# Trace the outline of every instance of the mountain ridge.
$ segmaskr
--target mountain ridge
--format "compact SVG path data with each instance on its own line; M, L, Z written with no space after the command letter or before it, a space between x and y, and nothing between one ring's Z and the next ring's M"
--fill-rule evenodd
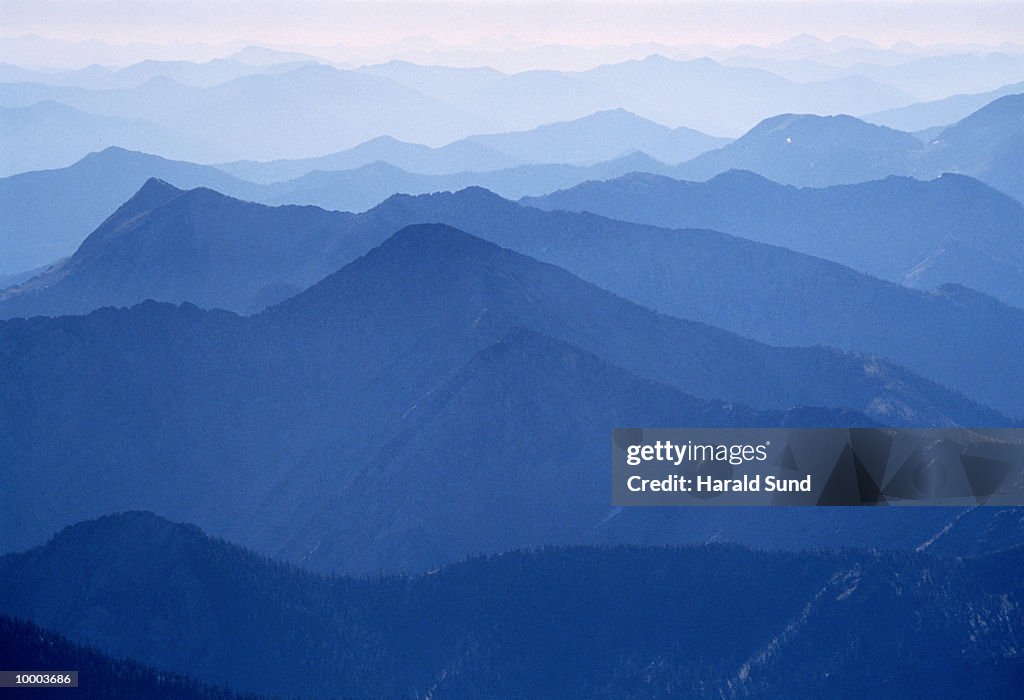
M5 291L0 313L7 316L87 310L98 305L129 304L148 298L229 306L240 312L254 311L293 295L375 247L404 226L424 221L446 222L478 236L567 269L575 275L630 300L669 315L709 324L775 346L823 345L884 356L1011 415L1024 415L1021 401L1004 379L1021 373L1018 359L1000 349L1024 341L1020 312L967 297L913 291L863 275L833 263L713 231L692 229L677 231L614 221L594 215L543 211L518 205L477 187L456 193L415 197L395 196L373 210L357 215L326 212L311 207L271 208L221 198L206 212L188 209L186 196L142 219L131 239L112 249L102 266L75 259L21 286L23 290L50 284L39 292ZM235 244L241 234L254 242L242 249ZM981 352L986 359L983 363L965 361ZM205 301L196 297L197 288L210 295ZM200 248L188 248L190 240L202 242ZM266 254L285 247L289 254ZM967 352L965 330L972 338ZM676 266L689 272L679 277Z
M430 475L416 470L381 497L366 499L359 473L382 459L381 477L409 470L409 452L390 457L384 446L402 431L426 440L416 454L476 475L527 474L531 451L547 444L566 461L550 474L587 473L590 487L572 512L551 501L542 514L567 543L604 535L592 526L607 516L607 493L590 470L606 460L607 435L616 425L696 422L711 416L730 423L824 425L871 423L893 425L1008 425L1007 419L881 358L817 348L774 348L701 324L654 313L548 264L440 225L413 226L302 293L253 317L149 301L127 309L102 308L86 316L0 321L0 350L6 377L0 388L0 440L14 467L0 502L10 524L0 535L0 549L21 546L62 524L129 507L156 510L274 555L326 570L400 570L460 558L485 541L530 541L531 523L519 489L497 488L488 502L516 516L491 527L455 528L443 505L454 498L444 489L417 489ZM516 328L554 339L536 342L474 362L477 353L502 342ZM395 525L388 513L416 513L422 550L404 549L409 530ZM458 399L432 415L413 410L435 392L454 390ZM332 537L333 546L313 546L329 532L361 532L361 537ZM354 521L350 515L375 503L377 509ZM797 530L813 541L829 532ZM409 512L407 501L418 493L420 506ZM42 498L58 481L68 488ZM742 526L728 531L742 542ZM578 429L560 432L570 418ZM557 408L550 422L535 422ZM456 376L469 383L447 385Z
M859 694L880 682L899 691L936 693L968 681L985 692L1000 695L1016 688L1022 665L1011 651L1020 642L1020 580L1008 575L1023 555L1020 549L962 560L951 557L855 551L764 553L721 544L678 548L547 548L472 558L420 576L358 579L317 576L273 562L150 513L123 513L81 523L60 532L46 546L0 558L0 609L33 619L111 655L126 654L243 691L362 697L415 697L430 691L454 697L480 696L653 695L667 687L678 693L736 689L785 695L846 690ZM908 673L903 652L927 644L927 674ZM71 590L58 573L67 567L81 572L84 585ZM605 620L581 640L578 625L597 618ZM865 663L873 668L872 679L862 676ZM989 671L977 680L979 664Z
M542 197L521 199L522 204L550 210L588 211L611 218L672 228L711 228L835 261L879 278L921 289L934 289L948 282L976 288L1018 308L1024 308L1024 204L968 176L950 174L925 182L895 175L879 181L812 189L780 185L752 172L729 170L702 183L678 180L655 174L632 174L604 182L589 182Z
M1007 101L981 109L923 144L916 137L845 116L785 115L768 118L738 140L674 167L634 150L616 158L590 165L536 164L436 175L411 172L372 160L353 170L313 171L286 181L261 184L246 182L210 167L163 160L112 149L104 152L108 161L114 153L128 162L82 180L88 160L49 174L31 173L0 179L0 204L11 213L0 230L0 241L16 254L7 257L0 274L14 274L46 265L73 252L73 246L150 176L159 176L182 187L207 186L240 198L272 204L312 204L331 209L362 210L375 205L397 191L416 194L484 185L510 198L545 194L590 180L603 180L641 170L685 179L706 179L731 169L746 168L783 184L824 186L873 180L893 175L910 175L928 180L949 171L974 176L1023 202L1024 196L1014 179L1013 160L1024 139L1014 131L1011 113L1002 129L980 129ZM54 190L69 200L56 221L45 207ZM989 154L1007 151L1005 156L981 158L971 154L979 150Z

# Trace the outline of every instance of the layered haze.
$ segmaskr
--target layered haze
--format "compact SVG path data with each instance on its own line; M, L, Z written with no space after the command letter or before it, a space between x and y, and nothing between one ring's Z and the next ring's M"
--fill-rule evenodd
M77 669L82 695L94 697L713 697L1014 697L1024 679L1023 508L991 506L972 481L970 507L613 507L609 448L615 427L678 427L934 429L965 437L1024 425L1024 16L1013 1L598 1L174 2L0 2L0 641L2 670ZM911 472L918 487L945 477L917 451L877 485L851 446L845 478L859 497ZM978 469L1006 466L977 456Z

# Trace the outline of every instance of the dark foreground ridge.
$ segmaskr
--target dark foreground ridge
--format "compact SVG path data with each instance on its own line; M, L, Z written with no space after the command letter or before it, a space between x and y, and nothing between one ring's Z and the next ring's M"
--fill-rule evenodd
M202 683L184 675L159 671L130 660L112 658L88 647L71 642L64 636L27 621L0 615L0 646L3 650L3 664L5 669L37 672L78 671L78 686L74 688L44 689L3 689L3 696L21 698L92 698L108 700L136 700L142 698L159 698L179 700L255 700L258 696L240 694L225 688Z
M276 563L151 514L135 511L70 526L41 548L0 558L0 613L26 618L106 653L245 691L309 697L476 697L869 696L881 688L896 696L947 697L951 688L970 688L980 696L1011 696L1024 678L1023 582L1013 574L1024 566L1024 551L1019 548L971 559L848 551L767 554L724 545L683 548L553 548L475 558L421 576L360 579L322 577Z

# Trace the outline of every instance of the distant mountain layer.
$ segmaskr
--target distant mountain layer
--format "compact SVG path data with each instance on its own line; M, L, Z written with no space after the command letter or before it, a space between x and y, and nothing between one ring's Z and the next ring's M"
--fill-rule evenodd
M191 141L208 144L206 157L217 162L249 157L263 159L306 157L348 148L375 136L386 135L421 143L445 143L468 135L492 130L488 120L389 80L323 65L303 65L277 74L253 73L209 87L190 87L162 74L133 87L93 89L26 82L0 83L0 106L23 108L42 101L54 101L94 115L144 120L174 131ZM158 152L173 153L169 147Z
M945 127L958 122L984 106L1003 96L1024 93L1024 82L1016 82L988 92L972 94L960 94L937 100L910 105L863 116L866 121L909 132L916 132L935 127Z
M928 180L945 172L954 172L972 176L1024 202L1024 179L1018 177L1018 164L1024 151L1024 94L1013 94L999 98L930 137L926 143L907 133L867 123L849 116L783 115L764 120L742 137L720 149L706 153L678 167L673 174L684 179L702 180L731 169L749 170L781 183L802 186L822 186L857 183L893 175L910 175Z
M542 123L620 107L667 126L685 126L716 135L733 136L749 129L763 117L784 112L847 113L859 114L875 110L866 105L883 103L892 108L914 102L912 97L897 89L857 76L821 81L793 82L765 70L727 66L708 58L677 61L655 53L640 60L629 60L577 72L534 70L509 75L478 69L461 70L396 61L359 70L421 90L432 97L505 121L495 132L521 129L514 121L523 118ZM666 95L681 95L686 99L666 99ZM794 105L815 105L810 109Z
M420 144L409 143L387 136L380 136L343 151L313 158L276 160L264 162L247 160L218 164L218 169L249 181L266 184L296 179L316 171L354 170L371 164L385 163L400 171L429 175L449 174L467 171L490 171L522 165L522 161L513 156L465 139L443 146L434 148Z
M607 439L615 425L657 425L1007 425L1006 419L883 359L819 348L775 348L704 325L657 314L580 280L565 271L438 224L405 228L374 250L304 292L254 317L148 302L126 310L103 309L85 316L6 321L0 324L0 443L9 460L0 505L7 525L0 534L0 551L30 544L69 522L127 508L150 508L190 521L267 553L330 571L422 570L469 554L552 542L583 543L615 535L617 518L598 528L608 515ZM885 547L906 536L920 541L939 527L933 514L922 513L916 525L887 533L865 518L857 535ZM835 530L799 527L771 541L792 546L835 543ZM739 520L719 534L741 542L764 536ZM707 517L677 508L677 516L701 522L684 541L702 540Z
M461 172L445 175L426 175L408 172L379 160L350 170L313 172L290 181L261 185L245 181L212 167L108 147L64 169L25 173L0 179L0 205L5 215L0 221L0 243L6 254L0 261L0 274L14 274L49 264L72 253L82 240L122 203L132 196L152 176L182 188L208 187L241 199L269 204L309 204L342 211L364 211L396 193L419 194L483 185L511 198L547 193L593 179L608 179L635 171L668 172L672 168L639 152L592 166L564 165L525 165L484 172ZM62 201L61 207L51 206L55 197ZM467 143L469 149L480 147Z
M194 87L209 87L252 74L271 74L291 71L301 67L321 63L312 57L295 54L278 53L269 64L259 60L251 50L248 54L239 52L233 56L200 62L184 60L169 60L147 59L122 67L112 68L94 63L86 67L72 70L33 69L7 64L0 64L0 82L36 82L49 85L99 89L122 89L136 87L156 78L168 78L176 82Z
M600 112L575 120L544 125L531 130L491 135L471 136L438 148L402 142L390 137L380 137L345 151L315 158L266 162L243 161L216 166L224 171L254 182L268 183L294 179L315 171L350 170L377 162L385 162L399 169L418 174L438 175L499 170L527 164L591 165L598 162L615 160L636 152L644 152L657 161L676 164L728 143L728 139L717 138L686 128L671 129L621 109Z
M955 116L914 126L903 123L886 124L895 128L914 131L930 126L952 123L999 95L996 89L1011 83L1019 83L1024 77L1024 53L1004 45L1003 50L981 53L970 50L949 48L941 52L917 52L913 46L910 51L882 50L860 52L861 58L854 58L857 49L844 49L842 53L827 51L817 58L783 59L776 55L751 56L758 51L740 47L735 51L738 55L722 61L728 65L755 67L770 71L794 81L832 80L842 77L858 76L895 87L913 95L918 100L932 100L937 101L914 104L906 108L891 110L891 114L924 115L915 108L939 104L949 98L951 108L955 98L976 96L960 93L985 93L992 96Z
M160 126L139 118L126 118L89 114L57 102L45 101L28 106L10 108L0 106L0 177L47 168L65 167L80 159L83 155L116 144L130 149L178 154L179 157L198 157L201 153L200 144L190 144L170 127Z
M946 697L950 688L968 688L981 697L1013 696L1024 672L1019 650L1024 639L1024 592L1018 572L1024 564L1020 547L969 559L913 554L845 552L761 553L721 545L692 548L556 548L476 558L416 577L367 579L325 578L281 565L152 514L132 512L70 526L41 548L0 558L0 611L28 618L115 657L124 657L243 691L310 697L653 697L721 695L783 696L870 695L880 686L899 696ZM84 659L81 678L111 667L79 653L72 660ZM125 662L95 680L124 684ZM19 648L40 648L21 626L13 628Z
M1024 160L1024 93L1002 97L944 130L928 145L925 168L949 170L970 174L1024 202L1024 180L1021 176L1021 164Z
M104 118L118 125L81 148L71 129L51 124L44 130L48 138L58 138L67 148L53 166L76 160L71 154L96 150L70 166L45 172L28 172L0 179L0 245L6 253L0 260L0 274L14 274L49 264L72 253L79 243L151 176L186 189L205 186L239 198L271 204L310 204L343 211L364 211L396 193L417 194L460 189L473 185L485 186L509 198L543 194L591 179L607 179L635 171L660 172L671 170L664 162L680 162L726 141L683 129L670 129L617 109L570 122L550 125L522 133L467 138L437 149L380 137L343 152L310 159L267 162L242 161L214 167L169 159L116 147L102 148L107 144L137 145L150 152L160 151L156 144L132 138L133 131L116 119ZM26 148L29 159L42 153L36 138L18 132L19 121L11 118L12 147L0 149L10 159ZM14 112L25 112L26 125L36 130L46 123L34 116L44 104ZM505 152L480 142L496 139ZM61 199L62 207L50 206L55 197ZM32 167L14 168L9 172L36 169ZM55 104L52 109L75 111Z
M48 308L63 313L81 313L106 305L129 306L148 298L244 311L257 310L297 293L340 267L339 259L348 262L372 246L357 238L348 242L340 233L352 215L329 212L313 207L270 207L232 199L204 187L185 193L161 180L151 179L127 202L116 210L80 246L73 256L18 287L1 293L0 306L7 304L17 308L16 315L47 313ZM207 173L185 172L186 177Z
M704 152L728 143L728 139L712 137L695 130L682 127L671 129L621 109L600 112L579 120L544 125L529 131L473 136L465 140L512 155L523 162L534 163L589 163L601 160L612 160L640 150L661 161L673 164L688 160Z
M760 69L726 66L709 59L678 61L654 54L648 58L605 65L584 72L532 71L508 74L493 70L422 66L397 62L351 70L302 61L287 61L277 71L261 65L242 75L236 62L201 66L144 65L131 68L136 75L122 81L99 74L97 82L57 86L21 72L0 83L0 106L15 108L50 101L98 116L145 120L181 135L186 141L207 145L206 155L211 161L296 159L340 151L380 136L437 146L473 135L529 130L543 124L574 120L602 111L623 109L668 127L686 127L719 136L739 135L765 117L781 113L862 114L911 104L914 98L899 90L858 76L815 82L794 82ZM536 153L553 131L522 147ZM156 152L182 158L169 144ZM693 132L676 132L675 139L689 139ZM666 95L684 95L685 99L666 99ZM559 148L574 148L571 140ZM661 144L664 133L653 138Z
M869 124L845 115L827 117L787 114L764 120L736 141L714 151L708 152L681 166L677 172L689 179L703 180L730 169L744 169L753 171L775 181L798 185L823 185L859 182L881 178L891 174L904 174L912 157L921 149L921 142L910 134Z
M128 306L149 298L250 312L289 297L373 248L403 226L423 222L443 222L566 269L603 288L661 312L714 325L774 345L822 345L882 355L1011 416L1024 416L1024 401L1008 378L1024 377L1024 358L1004 350L1024 343L1024 312L962 287L946 287L928 294L881 281L817 258L707 230L676 231L610 220L590 214L543 211L518 205L480 189L421 197L396 196L367 213L356 215L327 212L311 207L272 208L233 200L206 189L184 192L153 180L96 230L69 260L22 285L0 294L0 317L86 312L104 305ZM878 407L886 415L899 415L898 406Z
M605 182L593 181L546 196L521 200L525 204L549 210L588 211L617 219L674 228L711 228L829 259L881 278L922 289L931 289L953 282L982 291L1019 308L1024 308L1024 204L970 178L951 174L928 182L896 177L861 184L815 189L782 186L748 172L731 171L704 182L687 182L656 175L633 174Z
M468 139L438 150L382 138L347 152L310 160L273 163L236 163L225 166L246 177L270 179L307 172L290 180L259 185L226 175L212 168L113 149L94 154L68 168L47 173L28 173L0 180L0 202L8 214L0 224L0 239L12 253L0 261L0 274L13 274L45 265L67 255L114 208L130 196L151 175L181 187L209 186L239 198L271 204L310 204L336 210L363 211L395 193L416 194L483 186L509 198L543 195L591 180L605 180L637 171L685 179L705 180L731 169L746 169L781 183L808 186L860 183L897 174L932 179L947 171L971 175L1024 202L1024 192L1015 171L1016 155L1024 146L1020 125L1024 112L1021 96L1001 99L922 143L917 137L843 116L783 115L764 121L739 140L674 167L639 151L593 165L533 164L503 167L513 156L492 157L493 147ZM670 141L675 133L616 110L568 124L550 126L507 138L526 150L559 152L554 143L563 142L560 158L569 158L587 143L599 154L605 140L610 154L626 143L645 144L664 154L666 150L640 137L650 128ZM606 125L623 121L634 125L636 138L619 143L612 139L590 139ZM483 170L433 174L413 173L380 160L366 161L380 156L433 170L483 164ZM305 171L311 167L345 167L361 163L353 169ZM49 204L56 196L68 204L55 211ZM493 137L499 146L506 138Z
M152 177L164 179L185 188L208 187L245 197L252 185L211 167L171 160L117 148L109 148L88 156L67 168L24 173L0 179L0 247L5 253L0 259L0 274L13 274L47 265L71 254L90 232Z
M351 170L312 172L293 180L250 188L251 198L269 204L309 204L335 210L362 211L378 204L392 194L426 194L443 191L455 191L474 186L484 187L510 199L517 199L524 196L544 194L590 180L610 178L633 172L672 172L673 168L639 151L616 159L587 166L559 164L524 165L485 172L462 172L445 175L425 175L407 172L383 162L377 162Z

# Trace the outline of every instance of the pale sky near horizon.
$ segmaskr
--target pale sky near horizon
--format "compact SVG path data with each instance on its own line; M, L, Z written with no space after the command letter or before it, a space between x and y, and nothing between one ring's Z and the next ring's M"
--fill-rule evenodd
M744 43L766 44L806 32L826 38L849 34L887 46L902 39L920 44L1024 42L1024 4L1015 0L797 0L660 1L650 0L562 0L554 3L535 0L377 0L373 2L261 0L0 0L0 35L9 37L27 34L78 41L90 38L116 44L133 42L172 43L225 43L242 40L281 46L373 45L390 43L412 36L427 36L449 44L464 45L509 36L537 44L609 45L655 42L675 45L705 43L728 47Z

